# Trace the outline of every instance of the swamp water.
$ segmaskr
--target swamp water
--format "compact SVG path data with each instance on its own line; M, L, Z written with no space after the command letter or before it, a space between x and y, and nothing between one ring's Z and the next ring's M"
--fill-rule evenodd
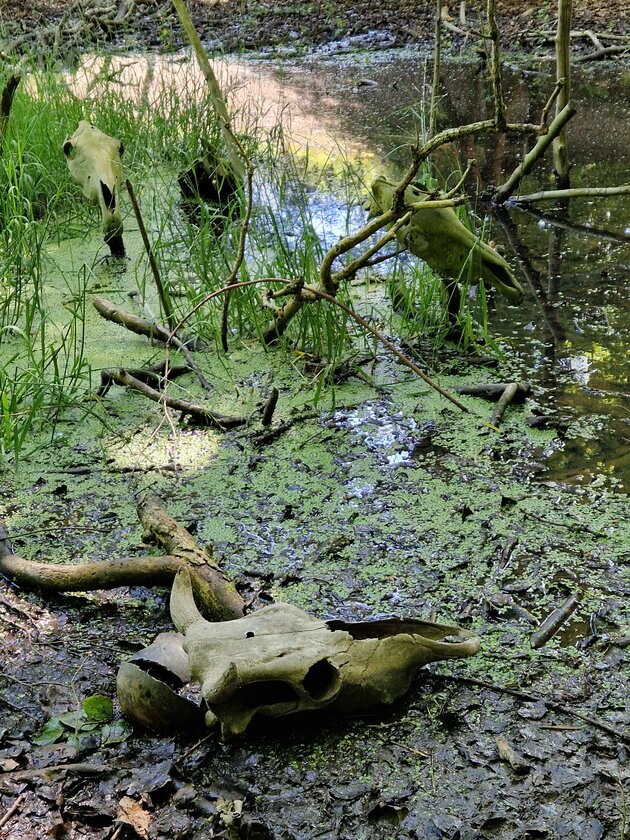
M514 376L534 381L544 407L558 410L571 426L571 437L546 463L548 478L580 483L605 475L619 490L630 488L630 418L628 377L630 245L630 196L573 200L567 207L545 202L506 208L491 218L491 238L503 248L526 292L521 307L508 307L498 295L489 326L512 364ZM271 131L280 124L288 147L311 167L330 172L311 190L308 221L327 248L350 229L358 229L365 217L359 204L347 205L329 174L350 165L363 173L365 184L382 171L393 173L408 163L403 147L411 137L409 107L419 111L430 92L427 64L408 53L370 56L216 63L239 129ZM572 162L572 187L627 184L630 170L630 72L613 65L575 70L572 93L579 110L569 124L568 147ZM104 78L114 79L121 96L137 103L170 100L175 93L185 99L201 100L205 87L200 74L185 56L166 58L134 56L128 59L86 58L72 85L76 95L98 96ZM454 126L490 116L488 93L477 64L446 63L442 76L441 125ZM531 141L491 135L463 141L458 160L476 159L473 175L480 193L487 185L501 183L519 162ZM552 85L546 71L505 70L504 91L508 121L538 122ZM548 154L521 186L523 194L553 187ZM457 167L456 157L443 151L436 156L438 170L445 177ZM277 197L263 186L264 176L258 186L258 202L276 203ZM284 222L292 216L290 196L285 195ZM298 213L294 213L294 236L303 235Z
M263 603L268 595L324 616L357 619L395 614L454 621L481 635L482 652L468 662L423 673L407 699L389 713L363 719L291 718L261 723L246 739L225 743L135 733L124 744L90 746L80 758L116 768L106 779L86 779L65 792L64 808L96 838L108 836L122 794L149 801L153 836L205 838L224 829L218 812L237 802L243 807L242 836L270 840L364 840L523 840L534 837L585 840L621 837L627 775L627 721L628 535L627 500L618 490L627 475L615 459L627 452L627 357L628 197L573 205L560 226L513 208L492 224L492 238L505 242L509 260L527 267L526 299L520 310L497 302L492 325L506 345L500 376L533 378L544 406L553 400L581 430L562 450L553 429L526 429L524 407L509 409L501 437L482 427L492 408L469 398L470 416L451 411L425 384L393 367L376 369L385 392L352 378L309 416L277 438L258 444L253 436L178 428L172 435L153 405L125 391L108 394L105 429L82 416L78 430L61 422L59 446L21 465L22 474L0 485L0 507L17 552L24 556L68 562L144 553L132 499L147 490L162 496L169 511L215 549L222 566ZM8 728L36 762L59 759L29 742L45 717L96 691L112 695L119 660L170 626L164 594L136 587L122 593L36 597L36 629L25 646L19 634L3 633ZM249 81L234 91L239 103L269 102L258 110L272 125L280 114L288 120L295 142L325 162L337 153L376 175L409 126L397 109L422 96L424 72L410 56L373 60L235 64L229 71ZM234 397L253 413L266 383L281 387L276 423L312 403L312 385L295 395L295 377L308 377L295 359L236 344L219 370L214 353L205 361L227 412ZM127 214L129 265L119 276L97 264L104 250L96 223L89 238L59 241L47 256L65 279L57 299L77 293L76 280L132 308L139 288L149 287L140 240ZM613 78L594 83L587 73L583 87L594 87L595 128L602 141L585 148L579 179L601 185L626 181L628 87ZM94 367L160 360L164 352L86 312L85 348ZM346 230L348 206L334 189L313 191L312 228L333 241ZM528 644L533 627L576 589L584 592L574 620L539 652ZM12 822L16 837L46 836L53 828L53 798L47 785ZM469 678L525 690L604 719L619 738L545 705L465 682ZM541 80L514 75L505 98L521 103L518 118L537 118L548 90ZM459 67L447 71L453 101L462 100L474 113L452 112L459 122L482 115L485 105L477 76L458 76ZM477 158L481 183L517 162L500 142L464 153ZM444 384L495 379L496 371L463 369L431 357ZM498 758L496 736L505 736L530 766L522 775ZM140 96L150 96L157 69L139 58ZM178 242L152 218L150 235ZM540 481L540 465L553 451L553 472ZM42 705L39 687L55 680L55 693ZM583 144L587 131L578 124L570 143ZM567 490L561 482L577 468L576 486ZM189 94L203 96L203 83L196 77ZM357 206L350 211L352 227L365 216Z

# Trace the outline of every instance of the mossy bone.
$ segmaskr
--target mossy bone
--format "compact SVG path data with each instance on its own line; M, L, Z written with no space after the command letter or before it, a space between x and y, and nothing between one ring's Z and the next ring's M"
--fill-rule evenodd
M123 147L122 142L104 133L85 120L81 120L73 134L64 139L63 149L71 176L80 186L84 196L92 203L99 206L101 212L105 242L109 245L113 257L124 257L125 251L122 235L123 227L118 198L119 187L123 177L122 159Z
M244 617L230 621L211 623L203 618L195 605L189 574L184 568L176 575L171 596L171 613L174 624L184 636L183 646L188 655L193 678L200 683L202 696L209 711L208 722L219 719L224 737L243 732L256 715L278 717L296 712L327 707L336 712L353 713L392 703L407 691L417 670L428 662L469 656L477 652L480 640L471 633L457 627L414 620L389 620L353 623L320 620L289 604L277 603Z
M443 280L455 282L469 278L475 283L480 277L487 284L497 289L513 304L519 304L523 297L523 290L505 259L493 248L474 235L458 218L452 207L442 207L420 206L431 199L431 194L417 186L411 185L405 189L403 204L405 209L417 208L408 221L398 229L397 238L402 245L432 268ZM397 185L380 176L371 183L371 196L364 205L373 217L392 209Z

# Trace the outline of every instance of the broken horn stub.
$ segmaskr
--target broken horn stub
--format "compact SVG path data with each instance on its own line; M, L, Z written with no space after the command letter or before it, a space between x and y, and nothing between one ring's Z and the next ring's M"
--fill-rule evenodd
M163 633L158 635L151 645L139 651L121 665L117 675L117 694L123 714L150 729L160 732L194 729L203 726L203 712L196 703L178 694L179 690L191 680L188 657L183 648L184 637L178 633Z
M81 120L73 134L65 139L62 147L70 173L75 182L80 186L84 196L92 203L99 206L102 218L104 238L114 257L125 257L125 250L122 237L123 227L118 198L119 188L123 178L122 155L124 150L122 142L106 134L85 120Z
M185 630L184 648L189 656L192 675L202 685L202 695L209 709L220 722L224 736L242 733L256 715L278 717L296 712L325 708L344 713L362 711L393 702L407 691L418 669L429 662L472 655L479 649L479 639L473 634L457 627L412 620L351 623L320 620L289 604L277 603L242 618L221 622L209 622L202 618L194 604L189 574L179 572L176 578L171 599L171 613L178 629Z

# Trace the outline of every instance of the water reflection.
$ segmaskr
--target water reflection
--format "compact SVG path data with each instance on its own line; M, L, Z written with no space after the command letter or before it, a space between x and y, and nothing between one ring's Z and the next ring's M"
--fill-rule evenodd
M493 237L502 241L509 259L518 265L527 298L519 309L497 300L492 326L520 360L522 377L534 372L546 390L546 402L577 417L606 415L606 422L595 440L574 441L551 462L550 477L583 481L603 469L630 488L630 411L628 401L628 345L630 318L627 290L630 273L630 195L606 199L574 199L569 203L539 204L529 208L506 208L493 216ZM427 92L430 69L420 57L407 53L337 59L317 57L298 62L215 61L215 70L226 90L237 128L269 130L281 123L293 149L320 155L322 163L335 157L362 164L368 179L375 172L407 162L405 145L411 138L410 105L419 110ZM578 113L569 125L568 140L573 186L613 186L627 182L630 159L630 77L612 67L580 68L574 74L573 84ZM174 57L88 58L70 81L77 96L98 96L103 83L118 85L121 96L167 111L175 97L203 101L206 85L194 62L180 54ZM503 182L531 146L532 138L489 134L466 139L458 150L445 149L435 159L444 176L456 170L459 160L476 159L472 191ZM443 69L440 118L443 125L457 125L489 116L490 98L478 66L452 63ZM527 73L515 68L505 71L504 89L509 121L537 122L553 85L548 73ZM333 200L315 227L321 236L343 233L349 210ZM548 158L521 185L524 193L550 187Z

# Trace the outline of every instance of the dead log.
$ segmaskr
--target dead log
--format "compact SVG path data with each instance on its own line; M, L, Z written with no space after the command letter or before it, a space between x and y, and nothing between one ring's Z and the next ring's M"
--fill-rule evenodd
M191 422L197 425L212 427L223 431L241 426L246 424L247 419L242 417L223 415L209 408L187 400L170 397L130 374L126 369L107 369L108 376L110 380L120 385L139 392L149 399L181 413L185 417L189 417Z
M222 621L241 617L244 613L245 605L234 584L220 570L210 547L202 548L185 529L170 516L159 499L153 496L145 496L138 504L138 513L143 526L168 553L162 556L117 558L78 565L60 564L32 561L14 554L5 529L0 521L0 574L24 589L60 592L73 592L115 588L134 585L151 586L170 586L178 570L185 566L190 569L193 588L201 610L212 621Z

